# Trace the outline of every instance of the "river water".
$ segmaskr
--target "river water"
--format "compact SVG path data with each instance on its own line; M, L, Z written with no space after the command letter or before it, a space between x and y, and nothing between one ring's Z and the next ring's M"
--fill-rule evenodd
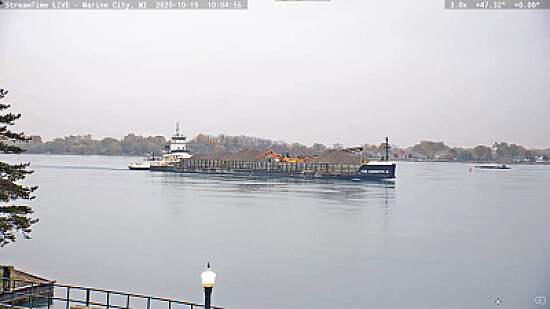
M34 227L31 240L21 240L0 249L0 264L13 264L18 268L68 284L88 286L201 302L203 297L200 274L209 260L218 276L213 295L213 304L234 309L271 308L496 308L495 299L501 299L505 308L549 308L535 303L536 296L550 297L550 166L515 166L510 170L468 170L472 165L456 163L398 163L396 183L373 183L265 180L129 171L125 165L140 158L89 156L18 155L0 158L12 162L30 161L35 172L25 183L38 185L37 198L30 203L40 221Z

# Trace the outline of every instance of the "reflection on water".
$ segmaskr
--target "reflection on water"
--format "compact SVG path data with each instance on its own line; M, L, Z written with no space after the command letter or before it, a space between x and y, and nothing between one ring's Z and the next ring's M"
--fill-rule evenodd
M287 194L304 196L318 199L323 203L335 203L341 205L361 205L376 204L382 202L384 206L388 207L391 201L395 201L395 182L361 182L330 180L307 180L287 178L253 178L207 175L190 175L167 173L151 173L151 177L160 178L162 183L173 186L183 190L189 189L211 193L220 198L234 197L234 193L242 193L241 198L254 197L277 194ZM218 194L223 192L228 195Z

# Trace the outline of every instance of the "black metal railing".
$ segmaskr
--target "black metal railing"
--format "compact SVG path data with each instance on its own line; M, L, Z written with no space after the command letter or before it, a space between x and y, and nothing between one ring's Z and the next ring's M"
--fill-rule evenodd
M70 285L53 282L34 282L11 278L0 277L1 284L0 297L0 305L9 307L20 308L46 308L50 309L54 302L60 303L65 303L65 309L71 309L72 304L84 305L86 307L94 306L109 309L176 309L182 306L189 309L204 308L204 304L183 301L146 295L136 294L117 291ZM222 307L211 306L211 308L218 309L225 309ZM136 300L144 302L140 305ZM114 301L113 298L118 298L118 301Z

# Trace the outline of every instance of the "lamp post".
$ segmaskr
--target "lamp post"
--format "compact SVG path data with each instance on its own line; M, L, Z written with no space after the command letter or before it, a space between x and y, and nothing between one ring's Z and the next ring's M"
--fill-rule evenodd
M210 309L211 303L211 299L212 289L215 283L216 275L210 268L210 264L208 262L207 264L207 268L201 273L202 284L204 288L205 296L205 309Z

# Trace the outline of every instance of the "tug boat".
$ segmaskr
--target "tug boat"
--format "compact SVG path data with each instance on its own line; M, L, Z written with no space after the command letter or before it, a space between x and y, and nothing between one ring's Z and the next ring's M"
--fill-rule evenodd
M169 141L169 143L165 146L163 150L160 158L154 158L154 153L152 158L147 157L140 163L132 163L127 166L131 170L150 170L152 166L158 167L161 166L167 166L172 165L178 162L182 159L188 159L192 157L187 148L188 141L186 136L180 133L179 124L180 123L176 123L176 131Z

